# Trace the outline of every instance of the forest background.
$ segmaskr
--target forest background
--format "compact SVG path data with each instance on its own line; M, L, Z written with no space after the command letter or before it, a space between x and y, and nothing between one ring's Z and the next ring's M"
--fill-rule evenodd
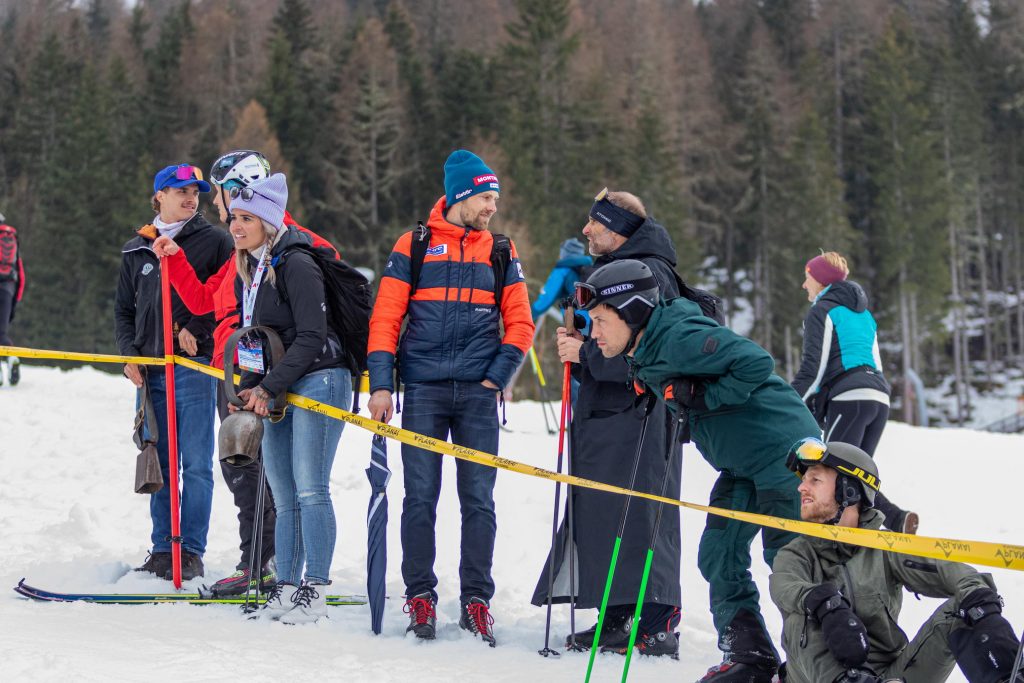
M348 261L380 271L397 236L425 217L443 189L443 161L454 148L470 147L497 171L504 189L496 229L515 238L535 297L565 238L579 234L594 194L604 186L635 192L675 239L682 277L721 294L734 321L775 356L779 373L790 378L800 358L803 264L820 249L842 251L871 298L889 374L899 384L909 367L933 385L951 376L953 424L970 415L968 387L986 390L1024 359L1024 3L1013 0L139 0L0 0L0 209L20 232L29 283L13 329L19 346L110 352L113 347L113 301L122 244L153 215L148 205L156 169L187 160L206 170L221 152L240 147L260 148L288 177L296 220L333 240Z

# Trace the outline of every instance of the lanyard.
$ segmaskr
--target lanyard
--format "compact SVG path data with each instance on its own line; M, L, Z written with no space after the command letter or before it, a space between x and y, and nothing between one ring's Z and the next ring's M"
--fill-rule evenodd
M256 298L264 273L270 262L271 258L270 248L267 244L265 253L261 259L255 273L251 284L243 290L243 326L247 327L251 326Z

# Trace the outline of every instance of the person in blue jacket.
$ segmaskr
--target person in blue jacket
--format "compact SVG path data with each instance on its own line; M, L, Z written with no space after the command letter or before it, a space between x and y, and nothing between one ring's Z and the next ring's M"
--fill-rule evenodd
M806 290L811 305L803 324L803 352L800 366L791 384L807 405L823 429L826 441L839 441L857 446L873 457L888 418L890 386L884 376L877 338L877 325L868 307L868 300L862 286L848 279L849 269L846 259L836 252L827 252L810 259L805 266L805 278L802 288ZM893 531L915 534L919 524L918 514L901 508L879 493L877 508L885 517L885 526Z
M585 245L574 237L564 241L560 247L558 260L541 290L537 300L530 306L534 323L551 308L566 298L574 294L574 282L585 279L586 274L581 269L592 266L592 258L586 254Z

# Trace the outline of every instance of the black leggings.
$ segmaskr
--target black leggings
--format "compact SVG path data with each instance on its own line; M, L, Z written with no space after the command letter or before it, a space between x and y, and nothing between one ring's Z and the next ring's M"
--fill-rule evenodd
M17 289L18 282L12 281L7 281L5 282L0 282L0 345L9 346L13 345L12 341L8 334L8 330Z
M255 551L252 526L260 480L259 473L259 460L241 467L237 467L222 461L220 463L225 482L232 494L238 513L241 559L236 569L248 568L252 554ZM258 565L260 569L275 553L275 534L276 514L273 499L269 485L265 485L263 520L261 532L262 550ZM218 389L218 411L222 421L228 416L227 400L222 385Z
M857 446L873 457L885 427L889 412L889 407L881 402L869 400L843 401L832 400L828 404L824 429L825 440L843 442ZM905 511L887 499L880 491L876 496L876 507L885 517L885 526L891 530L902 531L902 524Z

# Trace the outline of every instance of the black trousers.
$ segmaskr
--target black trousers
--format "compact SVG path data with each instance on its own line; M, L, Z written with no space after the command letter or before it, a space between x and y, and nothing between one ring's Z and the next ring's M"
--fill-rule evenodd
M16 295L18 283L14 281L0 282L0 345L10 346L13 345L8 333L14 301Z
M248 465L240 467L234 466L221 461L220 465L224 479L233 496L234 503L238 510L238 515L241 557L237 569L248 568L254 551L253 522L260 482L259 469L260 461L258 460ZM266 561L275 556L275 534L276 516L273 498L269 485L265 484L264 499L261 535L262 541L262 552L256 567L262 568ZM218 412L222 421L228 416L227 400L221 384L218 394Z
M824 428L825 441L839 441L857 446L873 457L886 424L890 408L881 402L869 400L848 401L834 400L828 403ZM875 506L885 517L884 523L887 528L902 532L902 524L905 511L891 501L880 492L876 496Z

